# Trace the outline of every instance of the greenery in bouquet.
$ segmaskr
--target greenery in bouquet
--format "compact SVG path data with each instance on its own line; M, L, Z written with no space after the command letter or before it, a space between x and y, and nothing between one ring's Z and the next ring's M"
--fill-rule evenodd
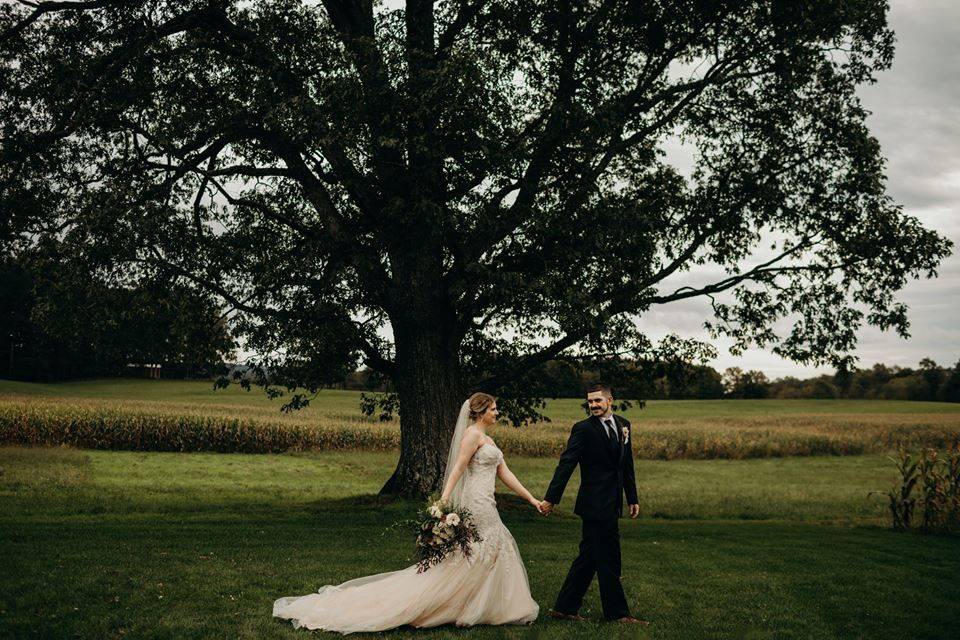
M458 506L448 505L441 501L433 501L423 510L417 513L417 535L415 547L415 555L418 567L418 573L422 573L451 554L459 550L467 558L471 553L471 544L482 540L469 510Z

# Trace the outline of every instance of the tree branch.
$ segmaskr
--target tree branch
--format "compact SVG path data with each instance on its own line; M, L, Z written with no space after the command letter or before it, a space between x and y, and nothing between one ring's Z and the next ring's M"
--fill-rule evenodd
M45 14L55 12L67 10L87 10L103 8L113 4L123 4L122 0L100 0L78 1L55 1L33 2L18 0L18 3L35 9L28 16L0 35L0 43L12 38L29 27L34 22Z
M313 317L308 313L301 315L278 309L251 305L238 297L221 284L201 277L190 270L166 259L157 248L150 246L149 250L153 256L154 260L139 260L145 263L171 270L213 293L220 296L238 310L259 317L268 317L284 320L309 319ZM376 348L360 333L360 327L344 313L343 318L354 330L349 340L365 355L364 363L372 369L389 376L395 375L396 367L394 362L382 356Z
M487 4L486 0L475 0L472 2L465 0L461 0L458 4L458 8L457 13L454 19L440 35L437 43L436 56L438 61L443 61L448 58L451 50L458 37L478 14L485 4Z
M362 105L365 121L370 130L373 156L381 177L390 177L404 165L398 146L389 141L402 139L399 123L400 101L390 84L386 65L378 48L376 39L372 0L323 0L323 4L346 49L351 55L360 78L365 96ZM392 184L392 180L384 180L384 184Z
M359 277L366 282L371 293L380 292L378 303L385 308L390 308L390 299L386 294L390 280L383 268L379 254L369 248L356 233L359 226L341 215L324 185L307 166L301 153L294 144L283 136L258 126L239 124L231 127L230 135L217 139L202 151L188 158L178 149L166 151L181 161L179 166L165 166L147 162L147 166L153 166L172 173L164 182L166 189L190 171L210 180L215 175L200 168L201 162L220 152L228 143L250 138L258 140L287 165L284 174L298 183L308 201L319 215L323 223L323 234L336 244L351 247L351 251L343 253L344 257L355 269ZM215 181L218 189L231 204L246 206L256 209L266 216L304 234L319 238L321 231L285 216L257 201L232 196ZM141 130L141 134L149 138L149 132Z
M809 239L804 239L768 261L760 264L746 272L732 276L716 283L698 289L684 287L667 296L651 296L630 304L629 300L616 301L605 309L595 319L607 320L634 307L637 308L721 292L747 280L755 280L768 277L782 271L794 271L805 267L784 267L775 270L769 267L805 248L812 246L815 242ZM478 385L480 389L492 391L515 379L528 370L554 359L559 353L587 337L594 330L589 325L581 328L568 331L563 337L539 351L523 357L513 366L501 373L487 378ZM676 270L677 259L662 271ZM689 247L684 253L691 252Z
M489 205L489 211L498 215L485 227L481 227L473 238L464 244L462 271L466 271L490 246L494 246L515 229L534 201L553 154L568 129L565 125L567 111L579 85L575 73L578 48L573 43L573 20L570 2L566 0L562 4L558 39L559 63L556 97L543 114L533 121L544 123L538 138L534 143L526 168L518 180L499 191ZM500 206L501 200L514 190L518 192L511 206L504 211Z

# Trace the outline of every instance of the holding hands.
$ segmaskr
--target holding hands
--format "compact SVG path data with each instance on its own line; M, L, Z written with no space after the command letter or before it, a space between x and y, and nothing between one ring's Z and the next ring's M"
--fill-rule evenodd
M540 513L544 516L549 516L552 512L555 506L554 504L546 500L543 500L536 504L535 505ZM639 515L640 509L638 504L629 504L629 517L632 519L636 519Z
M542 506L544 502L532 496L528 499L528 503L532 505L539 513L543 514Z

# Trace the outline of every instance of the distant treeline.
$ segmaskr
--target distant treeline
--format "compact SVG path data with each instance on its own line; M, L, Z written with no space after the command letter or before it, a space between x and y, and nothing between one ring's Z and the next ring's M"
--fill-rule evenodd
M879 399L960 402L960 360L952 367L942 367L930 359L922 359L917 369L876 364L871 367L801 379L789 376L771 380L761 371L731 367L721 373L712 367L702 365L670 368L666 374L655 377L613 384L615 395L620 398L649 399L712 399L731 398L752 399L765 398L788 399ZM593 380L612 377L587 368L571 366L563 362L553 362L531 373L527 379L545 397L580 397ZM343 389L386 391L385 387L365 368L352 374L344 381Z
M180 378L209 377L217 373L224 360L233 358L234 345L225 317L213 299L173 279L145 279L135 287L119 285L94 268L60 251L60 247L52 244L15 255L0 255L0 377L28 381L58 381L80 378L132 375L143 375L145 365L154 365L147 370L165 377Z
M960 402L960 360L953 367L942 367L930 358L922 359L917 368L890 366L878 363L869 368L857 369L847 372L843 371L804 379L789 376L769 381L761 371L745 371L735 368L727 369L723 376L724 386L727 397L748 398L823 398L880 399Z

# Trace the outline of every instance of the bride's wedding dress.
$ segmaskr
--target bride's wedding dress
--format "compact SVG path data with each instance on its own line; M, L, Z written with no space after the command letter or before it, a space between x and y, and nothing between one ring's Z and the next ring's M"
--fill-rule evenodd
M503 453L494 443L481 445L472 457L464 474L460 504L471 511L482 540L474 545L470 558L455 552L423 573L418 574L416 564L401 570L358 578L335 586L324 586L316 593L298 597L281 597L273 605L273 616L292 620L295 626L346 633L380 631L406 625L426 627L452 623L461 626L481 624L521 624L533 622L538 616L539 606L531 597L527 574L514 539L499 517L494 497L497 467L503 460Z

